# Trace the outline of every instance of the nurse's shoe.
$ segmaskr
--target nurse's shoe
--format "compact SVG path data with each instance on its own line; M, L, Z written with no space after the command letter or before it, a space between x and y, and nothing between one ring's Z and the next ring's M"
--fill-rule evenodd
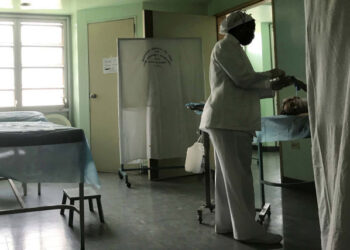
M239 241L247 243L251 243L266 244L279 244L282 240L283 239L281 235L269 233L268 234L267 232L262 235L258 237L253 238L245 240L239 240Z

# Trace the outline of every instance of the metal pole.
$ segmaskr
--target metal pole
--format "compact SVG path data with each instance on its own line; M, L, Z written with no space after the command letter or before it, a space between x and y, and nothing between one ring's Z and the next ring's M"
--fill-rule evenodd
M79 211L80 217L80 232L81 246L81 250L84 250L85 248L85 241L84 224L84 182L80 182L79 185L79 203L80 207Z
M20 195L16 187L16 186L12 180L13 179L8 179L8 181L15 195L17 200L21 207L22 208L26 207L25 206L24 202L20 196Z
M38 194L40 197L41 193L41 183L39 181L38 186Z
M206 190L205 188L206 194L206 205L209 209L211 207L210 188L210 173L209 154L210 148L209 137L208 133L204 132L202 132L203 134L204 156L204 166L205 176Z
M258 155L259 161L260 179L261 195L261 199L262 203L261 207L263 207L265 203L265 195L264 182L263 184L264 178L263 161L262 143L258 143Z
M27 196L27 183L22 183L23 193L24 196Z
M69 205L65 205L59 204L61 205L55 205L45 206L26 208L15 209L5 210L0 210L0 215L4 215L13 214L23 213L34 212L51 210L60 209L72 209L76 211L76 212L80 212L73 206Z

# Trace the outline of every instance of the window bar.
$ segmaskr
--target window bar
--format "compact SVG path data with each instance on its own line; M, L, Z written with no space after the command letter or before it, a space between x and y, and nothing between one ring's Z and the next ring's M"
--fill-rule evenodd
M19 24L19 20L15 20L13 28L14 40L14 62L15 72L14 76L15 84L14 94L15 100L15 110L19 110L22 105L22 94L20 90L21 90L22 81L21 64L21 48L20 50L21 43L20 45L21 37L21 33Z

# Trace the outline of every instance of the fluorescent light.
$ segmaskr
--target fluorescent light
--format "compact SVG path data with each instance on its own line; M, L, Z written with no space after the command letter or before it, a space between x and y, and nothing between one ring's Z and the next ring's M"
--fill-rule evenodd
M24 9L61 9L62 7L62 5L61 0L21 0L21 8Z

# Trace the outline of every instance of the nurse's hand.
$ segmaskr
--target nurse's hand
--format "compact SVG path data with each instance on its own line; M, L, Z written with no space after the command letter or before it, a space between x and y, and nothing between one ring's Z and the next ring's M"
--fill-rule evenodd
M303 82L299 80L294 77L292 77L292 79L296 88L299 90L302 89L306 92L307 90L307 85Z
M270 78L273 79L278 77L282 77L285 76L285 72L283 70L276 68L274 69L273 69L269 71L270 73Z
M293 77L287 76L283 76L271 81L271 89L276 91L288 86L294 84Z

